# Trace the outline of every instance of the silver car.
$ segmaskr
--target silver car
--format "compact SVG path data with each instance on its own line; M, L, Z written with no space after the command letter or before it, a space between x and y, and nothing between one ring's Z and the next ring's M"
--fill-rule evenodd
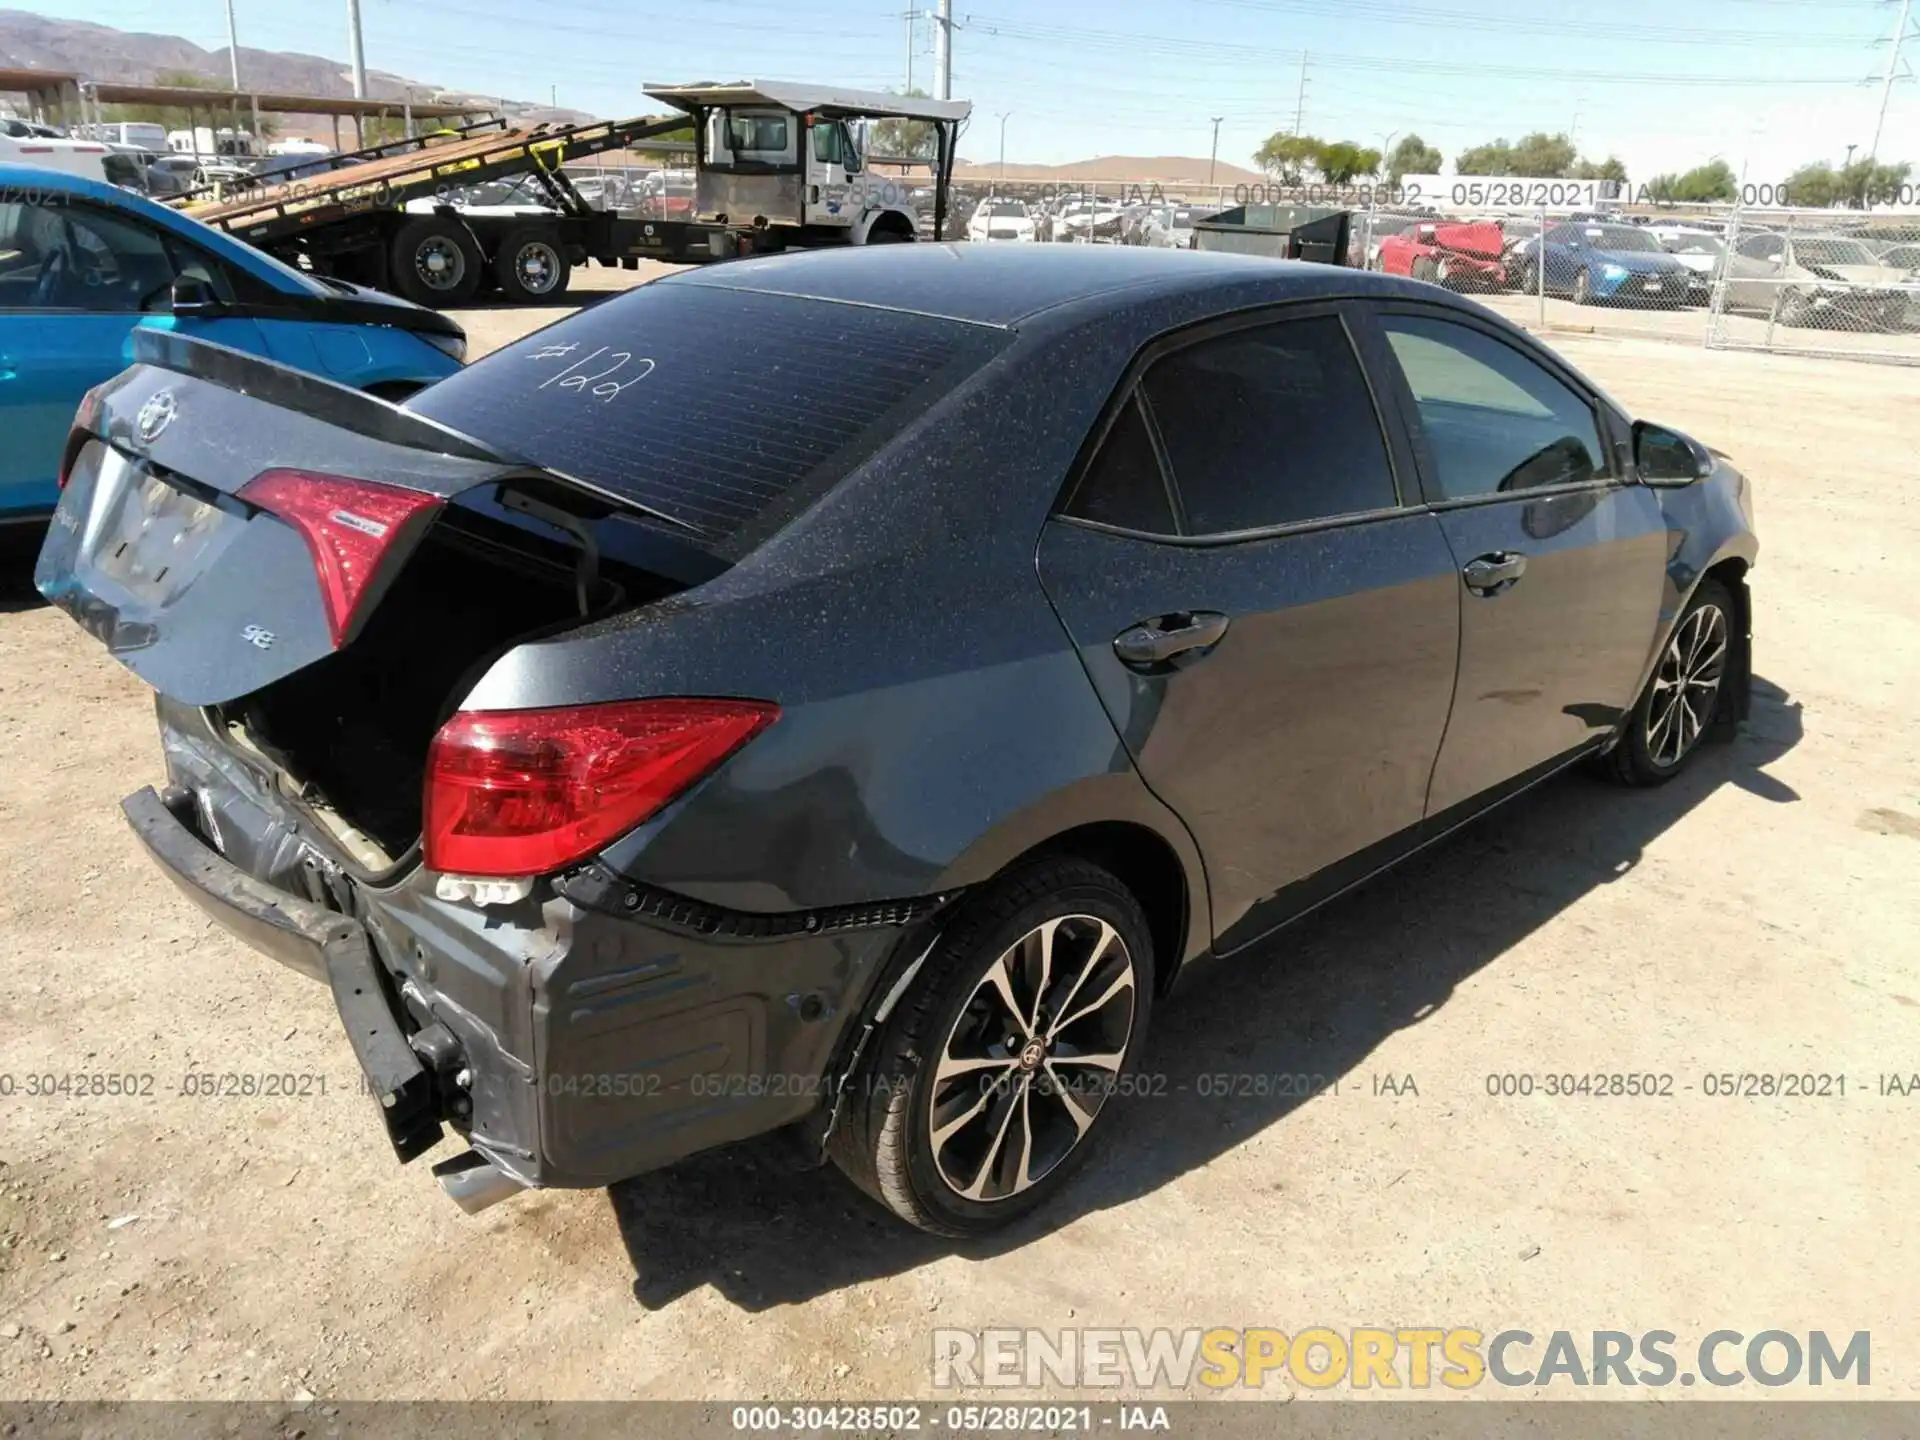
M1784 325L1890 329L1899 327L1910 305L1905 273L1878 258L1862 241L1851 237L1760 232L1740 238L1727 262L1726 307L1768 314Z

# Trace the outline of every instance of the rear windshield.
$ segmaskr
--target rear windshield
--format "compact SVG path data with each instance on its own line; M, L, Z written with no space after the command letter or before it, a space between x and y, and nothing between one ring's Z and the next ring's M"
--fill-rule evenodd
M997 329L919 314L694 283L659 281L636 288L527 337L425 390L407 406L520 461L588 482L661 513L715 554L735 559L791 517L999 350L1008 337Z

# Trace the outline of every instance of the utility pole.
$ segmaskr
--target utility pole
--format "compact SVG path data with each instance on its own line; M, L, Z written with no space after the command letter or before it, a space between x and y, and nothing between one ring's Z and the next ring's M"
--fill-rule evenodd
M366 81L360 5L360 0L347 0L353 97L357 99L366 99Z
M1866 156L1870 167L1876 160L1893 85L1898 76L1901 48L1908 35L1913 0L1902 0L1899 18L1894 31L1888 63L1883 81L1881 98L1872 141Z
M1854 151L1858 148L1857 143L1849 143L1846 147L1847 153L1843 168L1850 169Z
M1212 144L1210 152L1208 185L1212 186L1215 182L1215 168L1217 160L1218 138L1219 128L1224 117L1211 117L1212 131Z
M951 98L952 27L951 0L938 0L935 16L935 36L936 98L946 100Z
M557 82L550 85L550 108L557 109Z
M914 91L915 43L916 38L915 29L917 12L910 7L905 13L906 31L906 92L910 94Z
M233 90L238 91L241 85L235 18L234 0L226 0L226 15L229 44L231 83Z
M998 175L1000 183L1004 183L1006 122L1014 112L999 112L998 117L1000 121Z
M1297 137L1303 134L1304 114L1304 100L1307 82L1308 54L1303 50L1301 62L1295 121L1292 134Z

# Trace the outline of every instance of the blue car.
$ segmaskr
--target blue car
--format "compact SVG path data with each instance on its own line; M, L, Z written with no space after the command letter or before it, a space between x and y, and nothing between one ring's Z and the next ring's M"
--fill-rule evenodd
M1568 295L1578 304L1612 301L1648 307L1678 306L1687 303L1691 273L1686 265L1665 250L1657 238L1639 226L1570 221L1550 227L1543 236L1526 241L1515 249L1509 263L1519 290L1536 293L1540 286L1540 254L1544 244L1547 293Z
M131 361L131 332L137 327L177 331L251 353L393 400L403 397L459 369L467 349L464 330L443 315L375 291L309 276L186 216L103 182L26 166L0 165L0 524L43 520L57 503L57 477L76 407L87 390L119 372Z

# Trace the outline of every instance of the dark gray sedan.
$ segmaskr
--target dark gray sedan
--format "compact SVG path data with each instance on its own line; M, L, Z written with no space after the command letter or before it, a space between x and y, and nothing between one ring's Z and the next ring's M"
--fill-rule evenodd
M1355 270L1135 249L918 245L738 262L660 280L560 322L435 385L402 408L203 343L141 331L140 362L82 405L39 587L156 689L168 782L125 801L133 829L190 898L262 951L329 984L395 1150L409 1160L456 1130L472 1148L435 1169L473 1209L527 1186L597 1186L782 1126L912 1224L953 1236L997 1228L1057 1190L1130 1091L1154 1007L1198 956L1228 956L1503 799L1584 758L1633 785L1661 783L1748 710L1751 529L1747 484L1720 454L1626 413L1526 333L1435 287Z

